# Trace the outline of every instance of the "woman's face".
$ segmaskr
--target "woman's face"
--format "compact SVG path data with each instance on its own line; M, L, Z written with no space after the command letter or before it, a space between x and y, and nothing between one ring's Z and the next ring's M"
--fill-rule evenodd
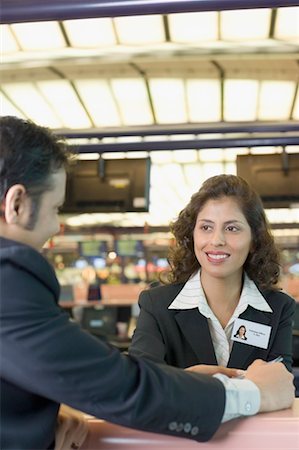
M242 325L239 329L239 333L238 331L239 336L244 336L246 331L245 327L242 327Z
M197 259L201 267L201 277L208 277L225 279L229 280L238 279L242 276L244 264L250 251L252 242L252 235L250 227L238 204L234 198L230 197L222 197L215 200L208 200L202 209L198 214L193 233L194 243L194 251Z

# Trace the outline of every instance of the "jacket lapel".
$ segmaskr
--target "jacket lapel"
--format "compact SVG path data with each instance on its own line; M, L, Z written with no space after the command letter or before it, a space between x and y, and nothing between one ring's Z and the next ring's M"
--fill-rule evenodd
M214 365L217 364L215 353L206 317L200 314L198 307L193 309L183 310L178 310L175 314L175 319L182 333L192 348L199 360L199 363L204 364L210 364Z
M234 341L232 349L228 363L227 367L238 368L243 368L245 369L249 366L248 361L252 359L252 355L257 349L257 347ZM266 325L269 325L271 321L271 313L260 311L248 306L248 307L239 317L239 318Z

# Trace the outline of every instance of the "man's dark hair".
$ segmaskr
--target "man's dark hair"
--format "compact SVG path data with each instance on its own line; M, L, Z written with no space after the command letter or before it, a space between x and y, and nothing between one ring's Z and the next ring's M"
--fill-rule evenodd
M61 138L52 133L49 129L39 126L30 121L11 116L5 116L0 118L0 201L3 206L6 195L10 187L16 184L22 184L25 188L27 193L30 198L32 203L30 219L27 225L27 229L33 229L36 221L40 205L40 201L41 197L44 192L53 188L51 175L61 168L66 167L69 156L68 148Z

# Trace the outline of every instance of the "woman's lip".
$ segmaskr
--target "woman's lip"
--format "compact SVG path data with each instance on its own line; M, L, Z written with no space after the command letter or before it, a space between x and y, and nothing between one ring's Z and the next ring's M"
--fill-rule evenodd
M230 256L230 254L226 252L220 251L206 251L204 252L208 255L214 255L218 256L216 255L225 256Z
M227 259L230 255L228 253L218 252L206 252L207 257L211 260L216 261L223 261Z

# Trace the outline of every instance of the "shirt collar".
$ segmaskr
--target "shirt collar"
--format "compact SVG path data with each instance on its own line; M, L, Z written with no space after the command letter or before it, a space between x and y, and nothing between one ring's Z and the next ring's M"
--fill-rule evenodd
M183 287L182 289L169 306L168 309L184 310L191 309L198 307L200 312L207 317L211 317L212 312L207 302L200 280L200 269L197 273L190 277ZM273 312L269 305L258 289L253 281L245 273L243 286L239 302L235 311L234 316L237 316L243 312L249 305L255 309L266 312Z

